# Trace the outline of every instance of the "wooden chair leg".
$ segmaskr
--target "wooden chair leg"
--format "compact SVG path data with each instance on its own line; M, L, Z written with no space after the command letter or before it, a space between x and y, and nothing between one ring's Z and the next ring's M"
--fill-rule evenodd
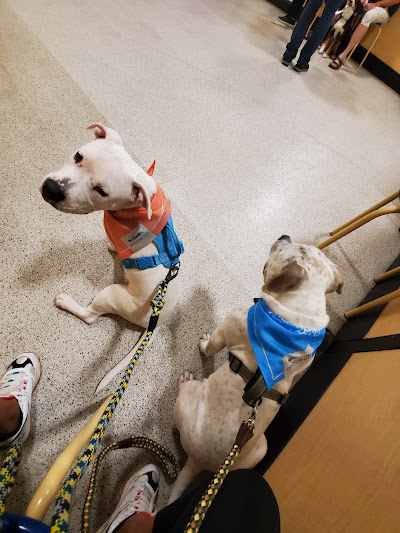
M375 44L380 35L382 30L380 26L376 26L378 29L378 33L374 40L372 44L366 53L363 59L359 65L359 68L361 68L364 62Z
M350 318L355 316L363 312L384 304L386 304L391 301L399 297L400 297L400 288L390 293L389 294L361 306L345 313L345 318Z
M344 65L346 65L358 45L358 42L351 51L349 55L347 57L344 62Z
M400 266L398 267L393 269L381 275L374 278L375 283L376 282L379 282L389 278L397 274L400 274Z
M337 233L358 220L362 218L366 215L376 210L394 200L398 198L399 196L399 192L396 192L391 195L360 214L342 225L331 232L330 231L330 235L333 235Z
M323 13L325 6L325 2L323 2L321 6L318 10L308 29L306 35L306 36L309 34L312 27L314 23L318 16L319 16Z
M400 206L390 206L388 207L382 207L366 215L362 218L340 231L317 246L317 248L322 249L336 241L340 239L344 236L352 232L358 228L364 225L375 218L383 215L395 213L400 213Z

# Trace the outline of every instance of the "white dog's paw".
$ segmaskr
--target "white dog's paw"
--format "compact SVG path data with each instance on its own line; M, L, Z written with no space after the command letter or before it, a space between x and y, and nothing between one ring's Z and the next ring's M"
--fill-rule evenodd
M194 378L193 373L189 372L190 371L186 371L180 376L179 383L179 387L181 388L185 383L190 381L194 381Z
M204 354L208 344L211 338L211 335L207 333L201 337L201 338L199 342L199 347L201 352Z
M59 294L55 297L54 302L56 306L66 310L69 311L73 312L73 310L76 306L77 304L75 300L70 296L66 294Z
M194 377L192 372L186 371L181 375L180 379L180 383L187 383L185 382L190 381L194 380Z
M56 306L70 312L78 317L88 324L93 324L96 320L102 314L92 310L91 306L87 307L83 307L79 304L70 296L66 294L60 294L55 297L54 301Z

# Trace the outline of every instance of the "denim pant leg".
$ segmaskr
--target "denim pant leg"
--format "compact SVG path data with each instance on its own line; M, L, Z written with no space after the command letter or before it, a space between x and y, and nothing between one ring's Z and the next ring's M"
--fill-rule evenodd
M290 61L296 57L297 52L305 37L307 30L315 16L322 3L322 0L309 0L300 17L296 25L292 34L291 40L288 44L285 52L283 56L285 60Z
M302 49L298 61L298 67L304 68L308 66L311 57L321 43L327 32L332 22L335 12L341 4L343 0L326 0L326 4L322 15L318 20L310 37Z

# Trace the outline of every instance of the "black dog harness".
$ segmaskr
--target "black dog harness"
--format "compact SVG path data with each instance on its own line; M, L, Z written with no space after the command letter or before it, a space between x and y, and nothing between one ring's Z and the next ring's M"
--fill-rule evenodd
M246 403L251 407L253 407L263 398L271 399L282 405L289 399L289 393L283 394L273 389L268 391L265 381L259 368L258 367L254 374L235 356L229 352L229 357L230 367L233 372L240 375L246 382L242 399Z

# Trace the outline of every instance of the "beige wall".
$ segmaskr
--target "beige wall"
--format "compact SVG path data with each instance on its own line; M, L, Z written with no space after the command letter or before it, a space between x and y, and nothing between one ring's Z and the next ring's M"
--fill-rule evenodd
M400 74L400 7L399 9L386 25L382 26L382 32L372 51L373 54L398 73ZM361 43L365 48L368 48L372 42L376 34L376 27L371 27L366 36Z

